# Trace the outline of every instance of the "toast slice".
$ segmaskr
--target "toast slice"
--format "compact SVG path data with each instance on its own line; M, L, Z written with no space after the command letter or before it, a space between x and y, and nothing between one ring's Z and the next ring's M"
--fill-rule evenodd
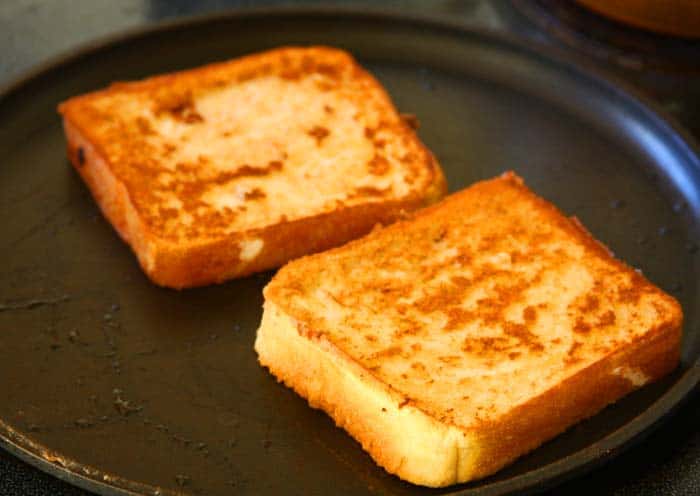
M100 208L125 241L130 244L146 274L157 284L178 288L209 284L276 267L291 259L335 246L366 233L377 223L389 223L405 212L436 201L447 191L443 174L431 153L422 145L408 122L403 119L380 84L344 51L322 47L300 48L289 47L131 83L117 83L104 90L72 98L58 106L63 119L70 160L89 187Z
M678 302L615 258L580 225L531 192L516 175L508 173L498 178L481 182L415 214L413 218L373 232L342 247L291 262L280 270L265 289L264 313L255 344L260 363L315 407L325 410L339 426L345 428L382 467L412 483L438 487L484 477L638 387L656 379L677 367L683 314Z

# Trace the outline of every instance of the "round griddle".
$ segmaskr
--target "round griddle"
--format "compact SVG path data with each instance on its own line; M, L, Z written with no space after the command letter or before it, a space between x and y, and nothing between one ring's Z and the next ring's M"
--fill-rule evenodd
M547 487L602 463L644 435L683 400L698 382L700 349L697 241L700 216L700 161L695 144L678 126L630 91L548 50L441 21L380 12L280 9L235 13L176 22L138 31L91 46L48 65L12 85L0 95L0 371L0 443L21 458L61 478L101 494L166 494L179 491L195 494L499 494ZM512 168L538 193L577 217L621 258L644 271L650 279L682 301L686 320L681 366L671 376L624 399L485 480L432 491L405 483L378 467L350 437L258 366L252 344L261 314L262 289L272 274L266 273L220 285L180 292L156 287L142 274L133 255L105 220L66 158L56 104L67 98L108 84L234 57L286 44L328 44L350 50L386 87L401 111L415 114L421 123L420 136L439 158L452 191Z

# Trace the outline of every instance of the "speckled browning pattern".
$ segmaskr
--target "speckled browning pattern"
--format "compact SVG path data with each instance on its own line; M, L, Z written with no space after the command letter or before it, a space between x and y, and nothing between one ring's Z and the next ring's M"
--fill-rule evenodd
M109 195L122 194L133 219L129 222L100 205L122 236L131 243L148 274L158 283L178 287L204 284L276 266L292 257L334 246L366 232L377 222L391 222L402 208L409 210L438 199L445 191L444 179L437 163L393 106L380 84L346 53L329 47L284 48L186 71L129 83L117 83L104 90L74 98L60 105L69 144L69 156L99 202L116 203ZM252 239L265 241L266 229L337 212L354 210L367 216L363 222L353 221L354 229L324 234L325 239L305 246L282 247L262 261L244 260L245 266L236 263L239 243ZM220 243L230 239L225 251L231 254L218 264L230 264L229 269L188 275L182 271L197 270L194 263L187 263L187 253L162 256L181 247ZM115 181L118 187L110 188L96 184ZM181 268L165 267L179 262ZM95 172L95 161L103 163Z
M386 468L416 483L442 485L487 474L631 390L659 377L675 367L678 360L682 315L679 304L632 269L617 260L580 225L528 190L513 173L477 184L414 216L337 249L293 262L282 269L265 289L266 301L292 322L297 336L333 349L377 382L368 388L389 393L394 411L410 409L466 434L468 440L459 445L470 451L462 468L437 481L415 473L383 464ZM344 400L315 390L314 399L362 442L376 459L410 458L414 454L384 446L380 455L365 427L360 430L333 414ZM296 372L265 353L267 339L260 339L261 361L293 388L304 391ZM265 335L275 335L275 331L261 328Z

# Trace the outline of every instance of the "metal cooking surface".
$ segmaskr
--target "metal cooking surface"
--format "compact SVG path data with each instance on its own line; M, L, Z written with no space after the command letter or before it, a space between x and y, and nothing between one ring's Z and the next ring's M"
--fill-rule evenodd
M139 35L68 60L0 99L0 128L0 231L2 235L0 277L0 434L11 443L91 479L101 479L109 486L96 486L82 477L72 481L107 494L116 486L142 493L175 490L199 494L251 493L418 494L427 491L402 482L378 468L349 436L258 367L252 344L261 313L261 291L271 274L263 274L217 286L179 292L155 287L141 273L133 255L100 214L88 192L65 158L63 136L54 106L64 98L121 79L131 79L285 44L327 43L348 49L384 83L400 110L418 115L421 136L443 165L452 191L512 168L536 191L577 217L622 259L642 269L651 280L681 299L687 320L682 367L672 376L621 401L486 480L431 492L452 493L486 487L495 493L541 484L588 464L632 438L683 397L698 374L690 368L700 354L697 330L697 229L700 200L698 158L665 123L611 87L526 48L479 33L382 16L300 14L222 18Z

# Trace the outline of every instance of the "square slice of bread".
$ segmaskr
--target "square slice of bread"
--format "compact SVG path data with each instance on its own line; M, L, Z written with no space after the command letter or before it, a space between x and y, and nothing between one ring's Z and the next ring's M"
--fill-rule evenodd
M255 344L260 363L315 407L322 409L361 443L378 464L407 481L428 486L444 486L488 475L631 391L666 374L678 365L683 312L677 301L614 257L577 222L528 190L520 178L510 173L475 185L415 214L412 219L398 222L334 250L296 260L282 268L265 289L264 313Z
M291 259L338 245L367 233L377 223L390 223L403 213L437 201L446 191L445 180L438 164L395 108L381 85L345 51L323 47L298 48L288 47L136 82L117 83L104 90L72 98L60 105L70 160L89 187L100 208L124 240L130 244L146 274L157 284L178 288L209 284L276 267Z

